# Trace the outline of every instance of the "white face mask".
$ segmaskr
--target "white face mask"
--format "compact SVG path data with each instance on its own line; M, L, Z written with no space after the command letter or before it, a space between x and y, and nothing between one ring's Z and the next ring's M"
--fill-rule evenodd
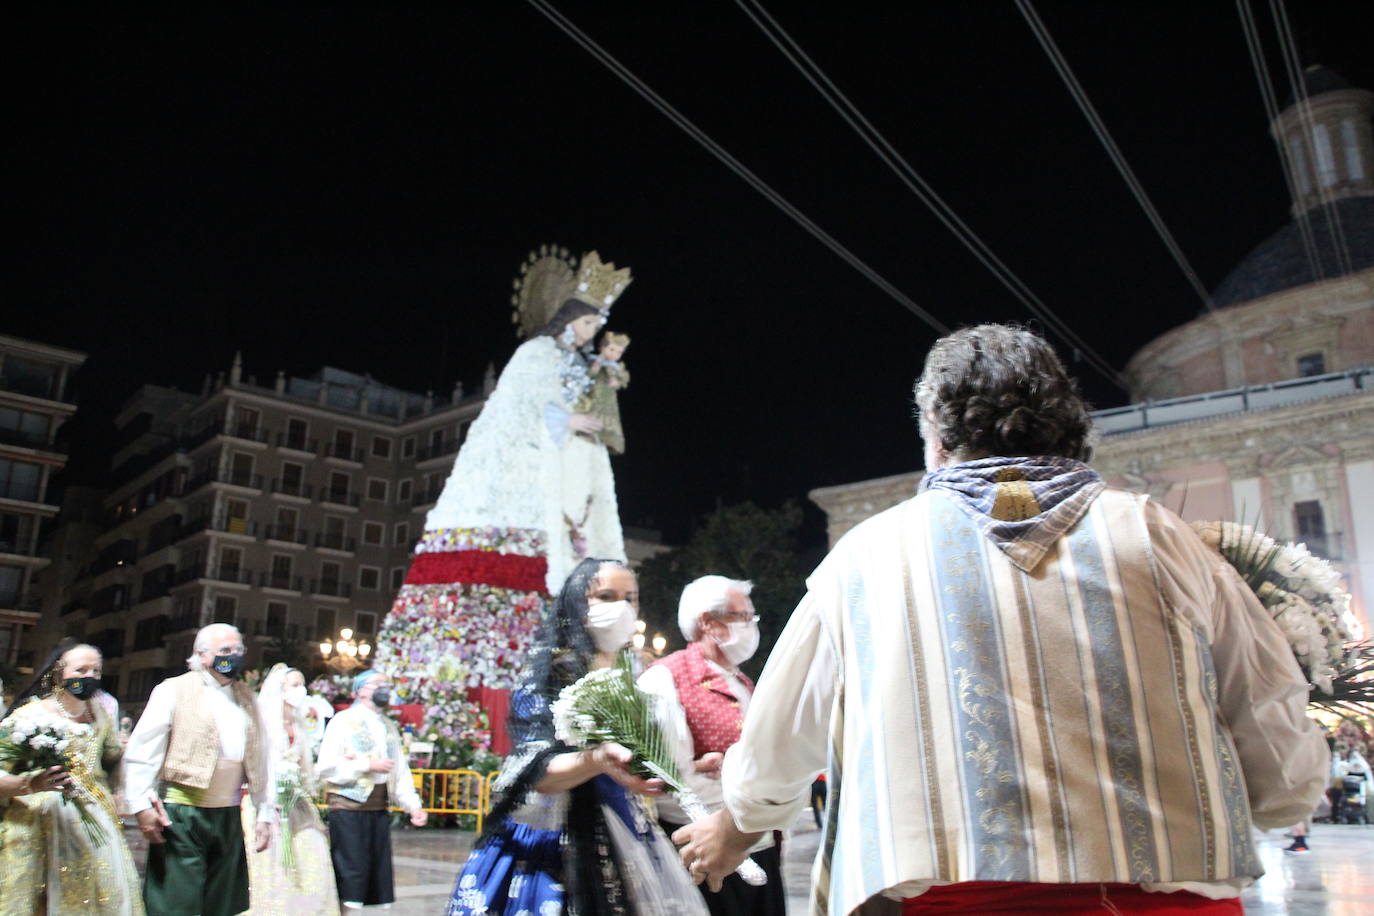
M633 606L627 601L617 601L589 605L585 626L599 652L615 652L629 643L635 631L637 614Z
M718 646L728 661L733 665L737 666L748 660L757 650L761 638L757 623L753 622L736 621L728 623L731 635L725 640L718 640Z
M285 689L283 692L283 698L286 703L294 707L300 707L306 698L307 693L305 685L297 685Z

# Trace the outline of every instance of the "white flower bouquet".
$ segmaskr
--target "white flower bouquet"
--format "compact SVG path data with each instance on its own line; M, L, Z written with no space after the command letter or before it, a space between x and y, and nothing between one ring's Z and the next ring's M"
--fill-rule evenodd
M683 781L673 761L655 714L655 699L639 690L634 682L631 655L623 650L615 666L594 670L562 690L551 708L556 736L570 746L585 748L607 742L618 743L634 753L629 769L642 777L660 779L694 822L708 817L711 813ZM753 859L746 859L736 871L749 884L759 886L766 883L766 875Z
M293 831L291 826L290 813L295 805L302 801L310 802L310 796L304 783L304 777L298 760L288 754L278 758L275 775L276 803L280 812L280 834L281 860L283 868L295 876L295 864L293 840Z
M1351 595L1343 588L1341 575L1327 560L1313 555L1303 543L1281 543L1249 526L1231 522L1193 522L1192 526L1206 544L1214 548L1235 568L1284 633L1303 672L1323 696L1314 697L1313 704L1337 710L1344 706L1360 706L1374 701L1374 682L1367 678L1374 667L1369 645L1361 643L1363 634L1350 609Z
M72 771L74 760L68 755L73 739L91 735L92 727L43 712L35 712L8 720L0 730L0 764L13 774L32 779L55 765ZM94 801L76 780L72 780L70 793L61 793L62 802L75 807L86 835L93 846L103 846L107 840L106 830L94 817L87 804Z

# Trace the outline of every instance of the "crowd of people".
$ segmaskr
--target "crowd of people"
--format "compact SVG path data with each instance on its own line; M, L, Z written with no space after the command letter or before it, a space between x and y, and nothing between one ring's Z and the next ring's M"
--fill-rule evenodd
M508 721L514 745L494 785L492 813L454 885L447 915L784 913L779 846L824 773L828 795L811 891L815 913L1240 913L1239 893L1262 873L1251 827L1283 828L1310 814L1328 783L1331 759L1320 728L1305 715L1308 686L1281 632L1236 573L1175 515L1147 498L1106 486L1090 465L1090 418L1074 384L1047 343L1022 329L987 324L949 334L932 348L914 392L928 471L917 496L854 527L816 568L756 687L738 668L759 645L749 582L707 575L682 591L678 620L687 646L638 675L677 768L712 813L695 823L631 766L632 752L614 741L575 747L554 728L554 704L565 687L616 662L635 632L639 591L635 574L621 559L584 558L567 573L527 655ZM304 679L292 669L274 669L256 697L240 679L244 643L234 628L215 624L199 632L187 672L157 685L123 748L113 704L99 694L100 655L89 646L65 647L0 727L48 713L90 727L66 752L67 766L0 776L0 906L17 913L203 914L332 912L393 901L388 807L426 823L394 723L384 714L392 685L380 671L357 675L353 705L333 718L314 760L297 713ZM126 802L150 848L142 890L123 842L93 843L67 800L77 799L119 837L110 775L121 755ZM751 857L768 881L749 885L735 871ZM327 830L312 804L321 785L327 794Z

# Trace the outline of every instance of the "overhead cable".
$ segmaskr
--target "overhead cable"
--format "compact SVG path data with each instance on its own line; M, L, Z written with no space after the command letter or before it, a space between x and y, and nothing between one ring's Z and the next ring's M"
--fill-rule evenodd
M1341 220L1329 188L1322 180L1320 160L1314 142L1307 133L1315 129L1301 64L1284 3L1280 0L1270 0L1270 7L1278 33L1281 52L1287 70L1295 101L1301 113L1302 135L1309 149L1317 193L1328 216L1328 231L1332 234L1339 274L1349 274L1353 269Z
M1279 113L1277 98L1255 19L1248 0L1236 0L1243 31L1269 124L1275 123ZM1295 220L1303 247L1314 281L1325 280L1325 274L1316 252L1315 237L1306 211L1298 206L1299 194L1294 182L1296 168L1281 135L1275 132L1274 137L1285 183L1296 210Z
M1099 355L1029 289L1025 284L958 215L833 82L788 33L757 1L750 4L737 0L737 4L918 199L927 206L956 238L1030 311L1046 324L1046 330L1055 333L1071 346L1091 367L1122 388L1129 387L1107 360Z
M1171 233L1115 142L1040 18L1028 0L1015 0L1017 5L1077 104L1082 111L1128 186L1163 242L1209 311L1215 309L1212 298Z
M545 0L527 0L530 4L677 126L738 175L742 179L868 279L941 335L949 333L950 328L919 305L788 201L664 99Z

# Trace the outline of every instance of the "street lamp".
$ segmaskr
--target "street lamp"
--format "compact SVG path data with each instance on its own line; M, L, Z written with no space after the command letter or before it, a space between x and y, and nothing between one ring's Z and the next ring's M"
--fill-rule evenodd
M321 641L319 647L324 663L331 669L342 673L366 666L372 647L367 641L353 639L353 629L345 627L340 630L338 639L334 641Z

